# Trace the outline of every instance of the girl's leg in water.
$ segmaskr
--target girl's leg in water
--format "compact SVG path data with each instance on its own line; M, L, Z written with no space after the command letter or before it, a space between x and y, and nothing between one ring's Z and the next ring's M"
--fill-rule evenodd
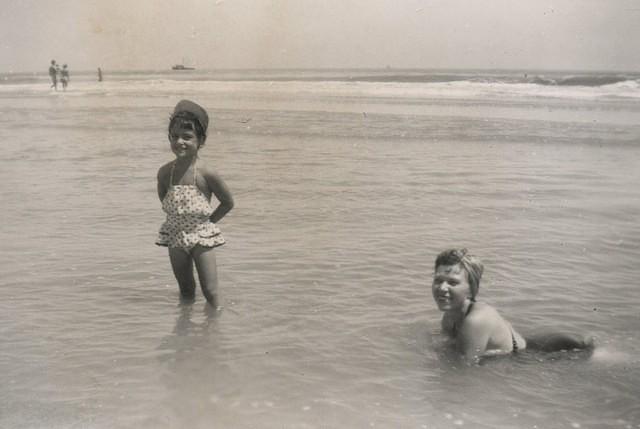
M197 245L192 252L199 278L201 287L203 294L212 307L217 309L219 304L218 301L217 291L218 287L217 268L216 258L214 249Z
M195 280L193 274L193 257L184 250L180 248L169 248L169 254L172 268L180 289L181 296L186 299L195 299Z

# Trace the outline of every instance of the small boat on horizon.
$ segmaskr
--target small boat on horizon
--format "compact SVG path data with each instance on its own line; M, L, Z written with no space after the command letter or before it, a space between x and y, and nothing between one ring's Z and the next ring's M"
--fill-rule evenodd
M176 64L172 66L172 70L195 70L195 68L193 67L188 67L182 64Z

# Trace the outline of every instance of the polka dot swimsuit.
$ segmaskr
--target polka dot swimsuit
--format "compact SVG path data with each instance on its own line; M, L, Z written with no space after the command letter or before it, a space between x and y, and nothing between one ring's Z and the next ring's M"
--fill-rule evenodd
M211 248L223 245L225 241L219 228L213 223L209 219L214 210L209 201L196 185L197 170L194 163L194 176L192 185L173 185L175 162L171 167L170 182L170 187L162 202L163 211L168 215L161 227L155 244L175 248L181 248L188 252L198 245Z

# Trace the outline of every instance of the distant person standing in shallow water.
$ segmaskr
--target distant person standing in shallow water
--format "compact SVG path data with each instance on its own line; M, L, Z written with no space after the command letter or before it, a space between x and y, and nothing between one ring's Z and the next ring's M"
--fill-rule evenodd
M102 72L100 67L97 69L98 73L98 81L101 82L102 82Z
M52 81L51 88L54 88L57 92L57 75L56 62L55 60L51 60L51 64L48 70L51 81Z
M62 69L61 72L61 81L63 89L64 90L66 91L67 86L70 79L69 76L69 72L67 66L67 64L64 64Z
M440 310L444 312L442 323L442 331L455 340L457 347L469 361L475 361L484 356L498 355L518 352L527 348L544 351L555 351L593 348L593 339L586 339L581 336L553 333L527 338L521 335L491 306L485 303L476 301L480 283L484 268L479 259L468 254L467 249L451 249L440 253L436 259L432 290L434 299Z
M218 285L216 260L214 248L222 245L226 242L216 224L233 208L234 202L231 194L223 180L198 157L198 152L205 142L209 119L205 109L190 100L182 100L176 105L168 126L168 136L172 150L177 159L162 166L158 171L157 180L158 194L167 217L160 229L156 244L169 247L169 258L183 298L192 300L195 296L195 281L193 271L194 262L203 295L214 308L219 308L217 289ZM220 202L215 209L210 202L212 195Z

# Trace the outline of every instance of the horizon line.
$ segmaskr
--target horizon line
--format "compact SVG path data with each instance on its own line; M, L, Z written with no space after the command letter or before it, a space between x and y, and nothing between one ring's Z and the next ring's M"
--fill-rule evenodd
M578 69L560 68L556 69L548 68L494 68L476 67L470 68L448 67L398 67L386 66L384 67L321 67L317 68L303 67L264 67L260 68L254 67L241 68L231 67L209 68L195 68L192 70L173 70L169 67L160 69L154 68L124 68L112 69L99 67L103 73L107 72L116 73L139 72L170 72L174 71L178 73L187 74L191 72L254 72L258 71L262 72L269 71L291 72L312 71L319 72L355 71L359 72L374 71L394 71L403 72L420 71L443 72L471 72L475 71L482 72L511 72L534 73L554 72L581 73L640 73L640 70L608 69ZM5 71L0 71L0 75L25 74L41 74L48 75L47 68L36 71L32 70L18 71L13 70ZM91 73L97 73L98 67L91 69L80 69L73 72L78 74Z

